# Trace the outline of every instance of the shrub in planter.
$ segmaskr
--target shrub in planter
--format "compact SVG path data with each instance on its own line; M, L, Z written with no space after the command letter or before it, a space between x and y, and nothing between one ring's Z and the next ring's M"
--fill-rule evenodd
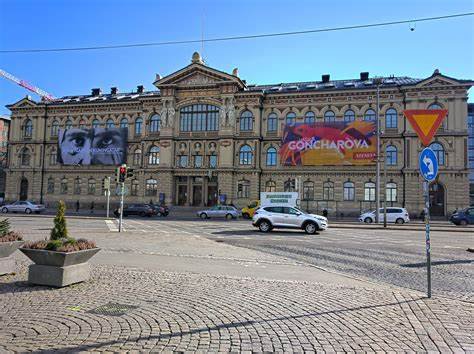
M9 256L19 248L23 244L23 240L22 235L17 232L10 230L10 223L8 219L4 219L0 221L0 275L15 273L15 262Z
M93 241L82 239L77 240L69 236L66 223L64 201L59 201L58 210L54 222L54 226L51 232L49 240L44 240L27 242L20 250L35 263L29 267L29 282L34 284L47 285L61 287L89 279L90 275L88 260L100 250Z

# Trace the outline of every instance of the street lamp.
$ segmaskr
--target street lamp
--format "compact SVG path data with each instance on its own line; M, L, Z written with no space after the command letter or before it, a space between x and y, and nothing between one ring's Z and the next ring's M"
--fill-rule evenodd
M379 96L380 86L383 82L383 77L374 77L373 81L377 88L376 95L376 213L375 215L376 219L376 223L379 223L380 217L380 131L379 108Z

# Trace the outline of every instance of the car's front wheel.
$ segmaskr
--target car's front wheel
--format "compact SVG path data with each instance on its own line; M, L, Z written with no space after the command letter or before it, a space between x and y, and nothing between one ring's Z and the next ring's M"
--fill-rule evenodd
M32 212L33 211L29 208L26 208L25 211L26 214L31 214Z
M400 218L398 218L397 220L396 218L396 223L399 224L404 224L405 223L404 219Z
M304 229L307 234L314 234L317 230L318 229L317 225L313 222L309 222L305 225Z
M200 216L201 219L207 219L208 217L206 213L201 213Z
M232 214L227 214L226 217L227 221L228 220L234 219L233 218Z
M267 220L264 220L259 223L259 230L262 232L267 232L271 231L272 226L271 225Z
M460 221L460 225L462 226L466 226L467 224L467 220L464 220L464 219Z
M4 207L3 209L2 207L2 213L8 213L8 208Z
M372 223L373 222L372 218L368 217L367 216L364 220L365 223Z
M244 219L250 219L250 215L247 213L243 213L242 216Z

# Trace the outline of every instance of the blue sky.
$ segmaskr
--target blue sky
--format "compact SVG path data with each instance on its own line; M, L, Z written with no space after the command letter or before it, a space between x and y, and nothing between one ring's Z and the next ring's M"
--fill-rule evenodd
M223 0L177 1L139 0L134 1L112 0L0 0L0 49L68 47L151 42L171 40L200 39L202 27L206 38L331 27L434 16L473 11L473 0L360 0L356 1L328 0L279 1ZM208 65L230 73L235 66L239 68L240 77L250 83L267 84L285 82L320 80L321 74L329 73L333 79L356 78L361 71L369 71L371 75L403 75L415 77L428 77L437 68L444 74L457 78L474 79L474 16L419 24L413 32L408 25L286 37L246 40L205 44L203 55ZM111 86L118 86L121 91L132 91L141 83L150 91L156 72L165 76L188 64L194 50L201 51L201 44L79 52L17 54L0 54L0 67L56 96L88 94L93 87L100 87L107 92ZM0 77L0 113L9 113L4 104L13 103L25 96L28 91Z

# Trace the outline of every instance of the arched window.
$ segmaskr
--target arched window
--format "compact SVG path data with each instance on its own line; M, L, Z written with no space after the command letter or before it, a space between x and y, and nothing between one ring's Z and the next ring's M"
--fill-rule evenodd
M88 194L90 195L94 195L96 190L96 184L95 179L91 178L88 181Z
M243 112L240 117L240 131L252 131L253 129L253 114L249 111L247 110Z
M57 150L54 148L52 148L50 152L50 158L49 156L50 165L52 165L53 166L57 164Z
M133 164L136 166L140 166L141 164L142 154L142 150L138 148L134 151L133 156Z
M149 165L159 165L160 159L160 148L157 146L152 146L149 151L149 161L148 159Z
M60 193L63 194L67 194L68 190L68 182L67 178L63 178L61 181L60 188Z
M141 117L138 117L135 121L135 135L140 135L142 134L142 130L143 120Z
M296 114L293 112L289 112L286 117L286 125L290 125L290 126L295 124L296 122Z
M76 177L74 181L74 194L79 195L81 194L82 188L82 182L80 178L78 177Z
M386 164L389 166L393 166L397 165L397 149L395 146L391 145L390 145L386 147Z
M295 192L296 190L296 180L294 179L290 178L284 182L284 192Z
M54 192L55 186L54 182L54 178L53 177L49 177L47 183L47 190L48 194L53 194Z
M219 107L213 105L199 104L192 105L186 106L180 109L180 131L184 132L191 131L218 131L219 127L219 114L220 110Z
M69 119L68 119L65 124L65 128L66 130L71 129L72 129L73 125L73 122Z
M145 195L148 196L157 196L158 185L158 181L155 179L151 178L146 180L145 191Z
M440 143L436 142L435 142L428 146L432 149L435 154L438 160L438 164L441 165L445 165L445 152L444 148Z
M310 181L305 181L303 184L303 200L307 201L312 200L314 200L314 182Z
M392 108L390 108L386 111L385 116L385 125L386 129L396 129L398 126L398 115L396 110Z
M250 194L250 181L246 180L242 180L238 182L237 189L237 197L240 198L249 198Z
M374 182L366 182L364 185L364 200L367 201L375 201L375 193L376 189L375 184Z
M267 149L266 156L266 165L269 166L276 166L277 162L277 152L276 148L272 147L271 147Z
M240 148L239 153L239 164L242 165L251 165L253 161L253 155L251 147L248 145L244 145Z
M429 109L442 109L442 106L441 105L437 103L432 103L434 104L430 104L428 108Z
M315 116L314 112L310 111L309 111L305 114L304 123L307 124L311 124L315 123Z
M98 119L94 119L92 122L92 128L99 128L100 126L100 121Z
M324 122L329 122L327 123L334 122L335 122L335 114L332 110L328 110L330 111L325 112L324 117Z
M139 184L138 180L135 179L131 181L131 195L134 196L138 196L139 188Z
M346 201L351 201L355 200L355 185L353 182L349 181L348 181L343 184L343 200Z
M51 135L52 137L56 137L58 136L59 126L59 122L56 120L54 120L51 125Z
M334 200L334 183L330 181L327 181L323 183L323 200Z
M84 129L86 128L86 124L85 120L81 119L79 123L79 127L80 129Z
M397 200L397 184L393 182L390 182L386 184L386 201L391 202L396 202Z
M156 133L160 131L161 119L160 115L156 114L155 114L151 116L150 121L149 132L152 133Z
M106 122L106 128L113 128L115 127L115 123L114 123L113 119L108 119Z
M348 109L344 114L344 122L348 123L349 122L353 122L355 119L355 113L352 109Z
M30 150L27 148L23 148L20 154L20 162L21 166L29 166L31 161L30 162L31 158Z
M31 119L27 119L25 122L24 127L24 133L23 131L24 137L28 137L28 138L32 137L33 133L33 123Z
M265 187L265 191L268 192L276 192L276 182L274 181L270 180L266 182Z
M364 117L364 121L375 121L376 119L376 113L373 109L369 109L365 112Z
M129 125L128 120L127 118L122 118L120 122L120 128L128 128Z
M269 132L273 132L277 131L277 115L274 113L270 113L272 114L269 114L267 122L267 131Z

